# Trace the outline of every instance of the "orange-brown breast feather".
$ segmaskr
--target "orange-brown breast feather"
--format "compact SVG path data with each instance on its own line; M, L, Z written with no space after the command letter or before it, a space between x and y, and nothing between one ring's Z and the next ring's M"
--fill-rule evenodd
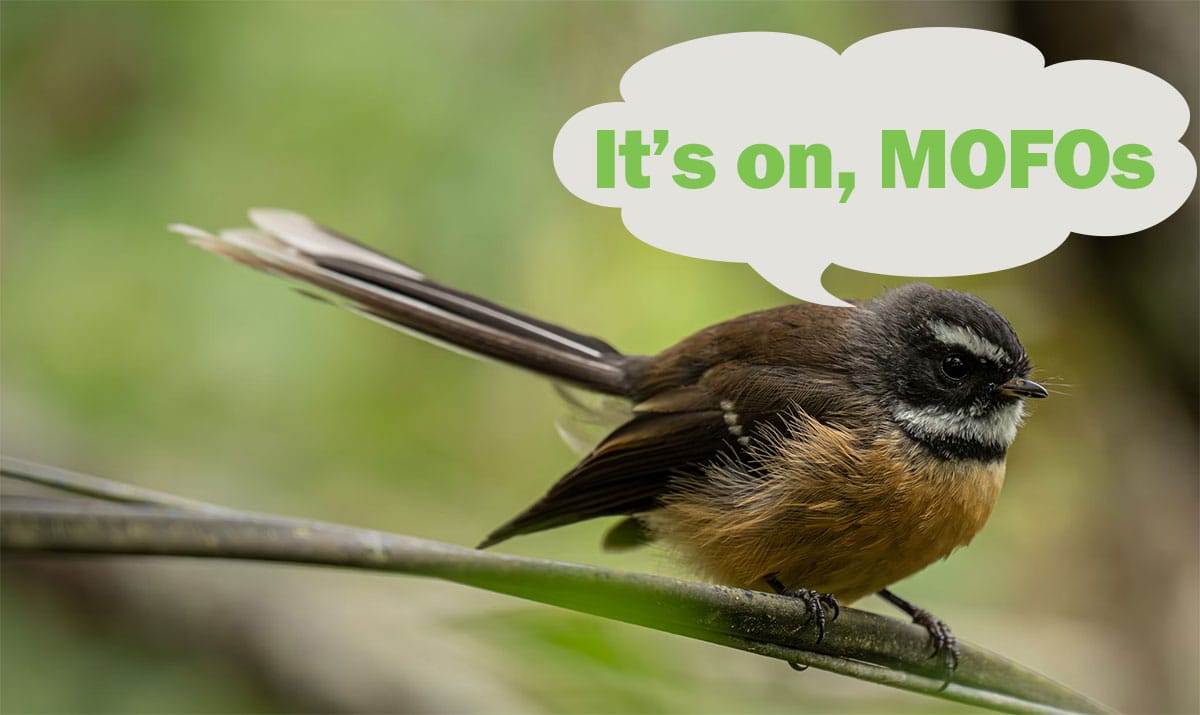
M916 572L970 541L989 516L1003 482L1004 463L949 462L933 457L903 436L873 434L835 424L822 424L798 411L789 434L773 432L753 448L759 464L752 468L726 461L708 467L708 480L692 483L668 497L660 511L647 517L656 534L716 581L749 588L762 588L764 575L775 574L788 587L831 592L848 603Z

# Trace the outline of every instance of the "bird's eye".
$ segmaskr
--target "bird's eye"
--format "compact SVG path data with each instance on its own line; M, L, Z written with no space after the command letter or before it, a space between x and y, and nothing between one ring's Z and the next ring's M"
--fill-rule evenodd
M970 365L966 359L960 355L956 354L951 354L943 359L941 365L942 372L948 377L954 380L960 380L967 376L970 371Z

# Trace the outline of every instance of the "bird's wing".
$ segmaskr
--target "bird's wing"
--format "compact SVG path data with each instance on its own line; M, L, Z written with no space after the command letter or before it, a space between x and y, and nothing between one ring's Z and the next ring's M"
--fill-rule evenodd
M489 535L480 546L485 548L520 534L526 534L600 516L641 513L653 510L672 484L703 477L703 467L718 458L746 459L751 442L766 429L784 429L788 411L800 409L818 419L840 408L836 379L819 379L794 369L729 362L709 370L697 383L666 391L635 405L632 419L616 429L533 505Z

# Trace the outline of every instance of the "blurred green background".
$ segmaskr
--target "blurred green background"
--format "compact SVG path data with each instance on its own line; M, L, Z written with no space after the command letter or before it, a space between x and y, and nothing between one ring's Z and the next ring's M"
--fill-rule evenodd
M295 296L276 281L207 257L163 229L177 220L212 228L241 224L248 205L291 207L405 259L438 279L601 337L629 352L653 352L708 323L789 300L742 265L707 263L659 252L626 235L618 214L569 196L555 178L549 152L560 125L578 109L614 98L626 67L655 49L702 34L771 29L809 35L840 49L869 34L912 25L965 25L1006 31L1034 41L1051 61L1091 58L1130 62L1167 78L1196 105L1197 4L1068 4L298 3L2 3L0 351L0 438L7 453L239 507L340 521L469 545L532 500L574 461L552 428L563 409L548 385L515 370L468 360ZM435 582L279 566L162 560L8 558L3 562L0 708L7 712L401 711L406 712L920 712L964 708L665 635ZM1195 195L1178 215L1141 235L1108 239L1078 237L1036 264L992 275L936 282L980 294L1012 319L1041 372L1072 386L1038 405L1010 455L1008 484L990 524L970 547L898 586L899 592L945 618L958 633L1129 711L1200 711L1197 449L1197 211ZM592 522L512 541L504 551L679 575L665 554L604 555L597 544L605 523ZM867 297L901 280L832 269L826 283L839 295Z

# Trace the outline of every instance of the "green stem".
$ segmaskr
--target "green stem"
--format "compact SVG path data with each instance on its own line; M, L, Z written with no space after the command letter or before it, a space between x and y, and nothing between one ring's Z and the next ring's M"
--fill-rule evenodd
M319 522L241 512L116 483L4 458L0 470L5 476L107 500L7 497L0 504L0 546L7 551L159 555L258 560L367 569L432 577L711 642L903 689L1008 712L1110 712L1107 708L1029 669L976 646L964 642L954 681L946 685L923 629L895 619L844 607L819 645L812 627L804 627L807 612L796 600L780 596L644 574L626 573L576 564L496 554L406 536Z

